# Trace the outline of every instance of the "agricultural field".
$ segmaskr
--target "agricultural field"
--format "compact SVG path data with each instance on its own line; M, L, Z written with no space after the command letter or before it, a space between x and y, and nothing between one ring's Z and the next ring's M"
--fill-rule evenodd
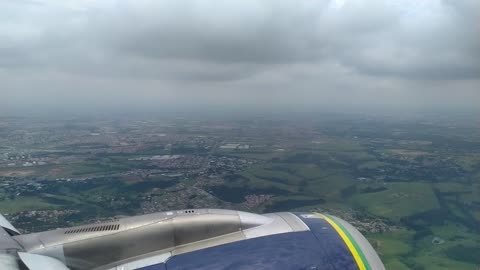
M196 208L228 208L260 213L284 211L324 212L341 217L351 223L366 235L389 269L461 269L476 270L480 264L480 208L480 140L475 130L463 131L462 136L441 126L402 122L397 125L343 120L309 124L285 121L223 122L191 122L179 120L155 125L150 122L131 122L111 124L104 133L87 121L85 132L80 122L73 131L65 132L62 126L41 131L35 134L53 134L42 138L44 146L36 142L29 146L32 137L26 135L26 142L21 144L21 149L37 149L12 155L12 147L0 148L6 158L0 161L0 212L25 232L51 229L107 219L117 216L132 215L177 209Z

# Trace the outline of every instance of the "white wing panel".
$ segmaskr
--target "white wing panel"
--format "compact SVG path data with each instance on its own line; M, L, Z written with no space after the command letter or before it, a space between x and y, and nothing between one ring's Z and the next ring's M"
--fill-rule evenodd
M23 263L27 266L29 270L43 270L47 269L52 270L68 270L70 269L57 259L46 256L21 252L18 252L18 254Z

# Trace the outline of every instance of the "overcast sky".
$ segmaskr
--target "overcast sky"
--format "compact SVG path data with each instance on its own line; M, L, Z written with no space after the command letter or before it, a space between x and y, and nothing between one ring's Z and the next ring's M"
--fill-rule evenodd
M84 108L94 111L101 107L115 109L130 108L175 107L180 108L218 106L250 109L262 107L274 110L308 108L402 110L415 110L420 108L455 109L480 107L480 1L476 0L290 0L239 0L235 1L215 0L122 0L0 0L0 114L30 108L52 111Z

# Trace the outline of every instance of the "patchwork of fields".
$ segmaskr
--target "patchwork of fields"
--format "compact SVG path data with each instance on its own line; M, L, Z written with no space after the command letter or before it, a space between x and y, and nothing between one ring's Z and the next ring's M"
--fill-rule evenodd
M18 143L17 130L9 132L0 130L0 141L9 136L23 149L36 149L13 154L11 148L5 147L8 158L0 162L0 211L16 226L24 231L38 231L98 221L116 216L141 214L175 209L196 208L229 208L261 213L283 211L319 211L339 216L350 222L365 234L385 262L387 269L477 269L480 263L480 186L480 136L477 129L457 130L448 128L413 124L373 124L369 122L327 122L318 126L292 122L222 123L222 125L189 121L155 126L147 122L125 123L128 127L118 127L113 124L106 130L119 130L101 135L101 128L91 136L92 125L88 122L86 133L81 126L74 130L41 128L25 135L26 143ZM30 134L46 134L41 141L52 139L50 143L27 146L31 139ZM74 132L62 141L54 135Z

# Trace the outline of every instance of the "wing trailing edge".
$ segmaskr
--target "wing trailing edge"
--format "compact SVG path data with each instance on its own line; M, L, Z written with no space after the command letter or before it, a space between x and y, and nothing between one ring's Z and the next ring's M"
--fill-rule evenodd
M29 270L43 270L47 269L52 270L69 270L69 268L63 264L63 263L56 259L51 257L40 255L22 252L18 252L18 254L21 260Z
M11 236L15 235L19 235L20 233L4 216L0 214L0 227L4 228Z

